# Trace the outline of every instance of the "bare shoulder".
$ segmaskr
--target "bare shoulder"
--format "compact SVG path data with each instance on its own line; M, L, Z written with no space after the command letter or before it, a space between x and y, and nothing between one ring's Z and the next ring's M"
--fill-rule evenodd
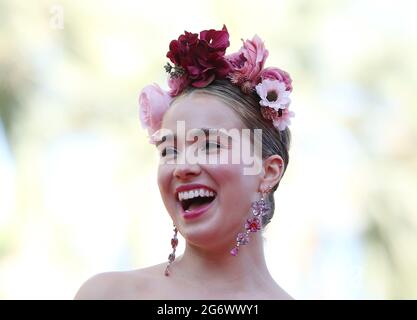
M275 286L274 293L267 299L278 300L294 300L294 298L287 293L283 288L278 285Z
M286 292L287 291L282 290L276 297L276 299L283 300L293 300L295 299Z
M123 299L146 299L155 283L154 282L154 278L162 269L162 264L149 267L130 271L114 272L108 272L97 274L86 281L80 288L76 294L74 299L79 300L86 300Z
M111 299L115 297L119 292L123 282L124 278L123 272L104 272L96 275L87 280L80 288L76 294L74 299L78 300L87 299Z

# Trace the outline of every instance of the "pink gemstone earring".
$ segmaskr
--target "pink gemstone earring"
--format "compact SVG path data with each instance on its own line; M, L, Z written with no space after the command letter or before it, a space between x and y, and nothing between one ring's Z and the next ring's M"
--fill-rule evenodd
M252 232L256 232L262 228L262 220L261 222L262 217L268 214L270 210L270 206L266 202L264 198L264 194L266 194L272 190L272 186L268 186L268 187L265 191L261 193L261 199L253 202L252 203L251 207L253 215L254 216L246 220L245 227L245 232L238 233L236 240L237 242L235 247L230 251L231 255L236 256L238 253L240 245L246 245L249 241L249 234Z
M164 271L165 276L169 276L170 275L170 271L169 268L172 263L175 259L175 256L176 248L178 244L178 240L177 236L178 230L174 223L173 225L174 229L173 228L174 233L173 237L171 240L171 246L173 250L172 253L169 254L168 259L168 265L166 266L165 273Z

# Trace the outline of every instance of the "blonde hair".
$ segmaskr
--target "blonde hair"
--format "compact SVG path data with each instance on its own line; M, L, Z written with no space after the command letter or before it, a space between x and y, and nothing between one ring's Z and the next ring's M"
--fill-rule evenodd
M215 80L209 86L202 88L188 87L178 96L174 100L180 97L186 96L192 93L207 94L218 98L231 108L238 115L245 127L251 130L258 129L262 129L262 159L265 159L272 155L280 155L284 162L284 167L281 179L285 172L289 161L289 153L291 138L290 130L287 127L284 131L280 131L273 126L272 121L265 119L262 115L260 109L259 98L256 93L248 94L243 93L239 88L227 80ZM261 218L264 227L271 221L275 210L274 193L279 186L280 180L272 189L266 200L270 203L271 209L270 214Z

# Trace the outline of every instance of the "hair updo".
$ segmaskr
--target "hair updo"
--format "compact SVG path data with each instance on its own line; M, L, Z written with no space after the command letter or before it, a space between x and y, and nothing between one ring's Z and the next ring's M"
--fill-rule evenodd
M177 99L188 95L192 93L207 94L218 98L231 108L238 115L245 127L254 132L254 129L262 129L262 159L265 159L272 155L280 155L284 162L284 167L281 179L287 168L289 160L289 153L291 138L291 133L287 126L286 130L280 131L273 126L272 121L265 119L262 115L260 109L259 98L256 93L248 94L243 93L240 88L234 85L228 80L215 80L209 86L202 88L197 88L189 86L178 96L173 99L172 103ZM262 223L264 227L270 222L274 214L275 205L274 200L274 193L279 186L280 180L272 189L266 200L270 203L271 210L269 214L262 217Z

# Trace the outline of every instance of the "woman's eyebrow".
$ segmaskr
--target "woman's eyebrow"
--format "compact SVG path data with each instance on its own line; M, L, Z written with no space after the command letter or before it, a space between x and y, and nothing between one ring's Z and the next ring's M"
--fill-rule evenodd
M227 130L223 129L209 128L197 128L189 131L188 137L192 137L193 138L192 143L197 142L199 137L203 136L207 139L211 138L215 138L219 143L219 139L223 139L222 138L227 140L227 146L231 146L231 145L233 138L228 133L227 135Z
M221 129L211 128L196 128L189 130L189 131L187 135L189 137L194 137L193 141L195 141L197 137L204 136L207 138L211 137L209 136L218 137L223 136L229 140L233 138L225 132L225 131ZM178 138L176 134L168 134L163 136L155 142L156 147L168 140L172 140L173 138L174 143L176 143Z
M226 132L225 134L224 130L213 128L197 128L189 131L189 134L193 136L193 137L197 137L203 135L204 135L207 137L211 136L209 135L213 135L217 136L222 135L226 137L230 137Z

